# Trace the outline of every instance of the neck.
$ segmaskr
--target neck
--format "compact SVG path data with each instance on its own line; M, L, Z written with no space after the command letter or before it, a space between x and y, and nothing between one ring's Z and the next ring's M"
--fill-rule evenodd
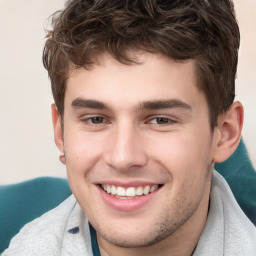
M187 222L178 230L170 236L163 240L153 245L145 247L133 248L122 248L109 243L101 237L102 236L97 235L101 256L139 256L144 255L151 256L155 255L172 256L188 256L192 255L196 247L201 235L205 225L207 217L208 212L209 198L210 188L210 184L209 184L197 209Z

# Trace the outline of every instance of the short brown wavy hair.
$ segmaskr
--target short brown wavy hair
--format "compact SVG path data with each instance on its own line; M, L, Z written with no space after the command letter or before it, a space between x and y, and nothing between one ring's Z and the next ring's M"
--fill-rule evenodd
M66 84L71 65L77 68L83 67L87 68L96 63L96 58L106 52L122 63L127 64L135 64L129 53L135 51L142 51L163 54L174 60L195 59L198 81L198 88L205 93L209 108L209 117L211 128L214 128L217 124L218 115L228 110L235 98L235 84L240 38L239 28L236 21L233 3L229 0L73 0L68 1L64 10L56 12L52 17L52 30L48 31L47 38L43 53L43 63L48 72L51 82L53 96L59 112L62 118L64 111L64 103Z

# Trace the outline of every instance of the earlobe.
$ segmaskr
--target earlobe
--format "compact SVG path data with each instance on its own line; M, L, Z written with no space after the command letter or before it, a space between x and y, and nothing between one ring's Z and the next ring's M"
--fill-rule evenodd
M64 149L63 136L61 124L61 118L57 109L56 105L54 104L51 105L52 116L52 120L54 132L54 137L55 143L58 148L60 151L63 156L64 154Z
M234 102L231 106L229 110L221 116L219 118L218 127L216 128L220 136L216 139L215 148L213 157L213 161L216 162L222 162L229 158L236 149L240 141L241 137L241 132L243 124L243 107L241 103L239 102Z

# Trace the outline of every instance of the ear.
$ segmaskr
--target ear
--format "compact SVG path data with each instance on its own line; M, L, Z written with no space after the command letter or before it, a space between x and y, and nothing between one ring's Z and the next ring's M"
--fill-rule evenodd
M61 118L59 113L55 104L53 104L51 105L52 115L52 120L54 132L54 140L56 145L60 151L61 152L60 161L63 162L64 160L64 146L63 135L61 122Z
M213 156L213 162L222 162L229 158L233 153L236 149L239 143L241 138L241 134L243 123L243 105L239 102L234 102L231 106L227 112L219 117L218 123L217 131L218 137L215 144L215 148Z

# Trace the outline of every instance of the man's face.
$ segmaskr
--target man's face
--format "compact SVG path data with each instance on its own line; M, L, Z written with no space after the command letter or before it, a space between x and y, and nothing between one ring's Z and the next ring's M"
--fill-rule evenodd
M175 62L161 55L144 53L138 57L142 64L125 65L120 63L108 56L102 56L99 63L89 70L81 69L73 72L67 83L64 108L64 132L63 137L68 177L72 191L86 214L89 220L96 230L99 238L109 243L125 247L145 246L162 240L181 229L200 211L206 211L208 202L212 162L215 140L215 132L211 133L207 105L204 95L196 87L197 80L193 61Z

